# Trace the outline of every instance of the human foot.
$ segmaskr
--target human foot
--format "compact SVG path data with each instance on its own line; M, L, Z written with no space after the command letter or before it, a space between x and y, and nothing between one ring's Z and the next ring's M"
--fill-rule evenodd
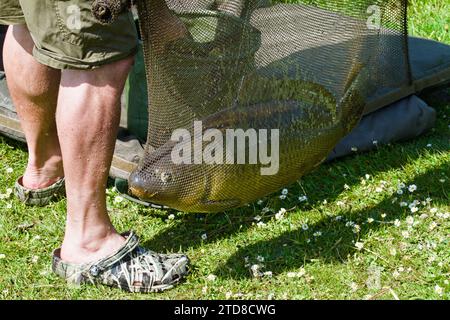
M82 264L77 264L69 263L61 259L61 249L55 250L53 254L52 268L54 272L68 282L78 284L86 283L95 284L101 284L132 292L158 292L172 288L178 282L188 273L189 261L188 257L182 254L159 254L143 248L139 246L139 238L132 232L123 235L126 240L120 248L111 254L94 262Z

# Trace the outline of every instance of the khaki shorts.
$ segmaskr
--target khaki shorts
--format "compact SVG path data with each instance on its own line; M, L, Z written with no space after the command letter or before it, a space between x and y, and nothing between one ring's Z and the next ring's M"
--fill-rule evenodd
M26 24L32 36L35 46L33 50L34 57L41 63L57 69L90 69L128 57L136 52L138 44L137 32L131 12L121 14L115 22L110 25L103 25L97 22L91 12L91 0L0 0L0 24Z

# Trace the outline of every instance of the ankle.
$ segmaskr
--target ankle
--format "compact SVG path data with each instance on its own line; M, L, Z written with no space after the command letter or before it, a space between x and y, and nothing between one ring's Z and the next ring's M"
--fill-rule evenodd
M81 238L72 236L66 233L61 249L61 259L67 262L80 264L92 262L103 258L117 251L125 242L125 238L119 234L114 231L106 235L86 235Z
M47 187L51 185L62 178L64 174L62 163L62 156L54 155L49 157L44 161L37 161L33 159L29 159L23 178L22 183L24 187L32 189L41 189Z

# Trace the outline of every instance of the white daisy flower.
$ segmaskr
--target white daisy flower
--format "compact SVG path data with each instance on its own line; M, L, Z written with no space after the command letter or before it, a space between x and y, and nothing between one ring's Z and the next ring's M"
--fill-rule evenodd
M263 200L258 200L257 203L258 205L262 205L263 204Z
M437 226L438 226L436 222L434 222L434 221L430 223L429 228L430 231L434 230Z
M401 233L403 237L407 239L408 237L409 239L410 235L408 231L402 231L402 233Z
M380 193L384 190L380 187L378 187L374 190L378 193Z
M286 199L286 195L283 194L278 197L282 200L285 200Z
M374 222L374 219L372 218L368 218L367 221L369 224Z
M406 219L406 223L409 225L413 225L414 223L414 218L412 216L408 216Z
M357 249L357 250L361 251L363 249L364 245L364 243L362 242L357 242L356 241L355 246Z
M408 203L406 202L401 202L399 203L400 207L404 207L408 206Z
M413 184L413 185L408 186L408 191L412 193L413 192L417 190L417 186Z
M266 225L264 222L261 221L257 223L257 227L259 228L263 228L267 226Z
M416 207L411 207L410 210L413 214L414 213L418 211L419 209Z
M399 219L396 219L394 222L394 226L396 227L400 227L401 223Z
M13 168L9 167L6 169L6 173L10 174L13 173Z
M175 219L175 215L174 214L170 214L168 217L169 220L174 220Z
M309 228L308 224L304 223L303 225L302 223L302 229L305 231L309 229Z
M398 188L399 189L403 189L407 186L403 183L399 183Z
M403 190L402 189L398 189L397 192L397 194L402 195L403 194Z
M263 256L259 255L258 255L256 259L260 262L264 262L265 258Z
M289 189L286 188L282 189L281 195L282 194L283 195L287 195L288 194L288 190Z
M348 227L352 227L356 224L352 221L347 221L349 222L346 222L345 226Z
M437 208L431 208L430 211L430 213L434 214L439 211L438 210Z
M373 140L375 141L372 141L373 145L378 145L378 141L377 140Z
M253 218L255 221L260 221L262 219L261 216L258 215Z
M338 215L340 216L336 216L335 219L337 221L338 221L342 220L342 216Z
M353 152L357 152L358 150L358 148L356 147L351 147L351 151Z
M121 196L119 195L115 197L114 202L116 203L120 203L124 201L124 198Z
M261 213L264 214L270 211L270 208L266 207L262 209Z
M347 184L344 184L344 188L345 190L349 190L350 188L351 187Z
M209 274L207 277L207 280L212 282L216 280L217 278L217 276L213 274Z
M263 276L268 277L272 277L273 275L272 271L267 271L263 273Z
M365 179L368 180L370 179L370 175L369 174L365 174Z
M308 200L307 196L303 195L304 196L299 196L298 200L301 202L304 202Z
M206 233L204 233L201 235L201 239L203 240L207 240L207 238L208 238Z
M11 203L7 203L6 207L7 209L11 209L12 208L12 204Z
M390 254L393 256L394 256L398 253L397 252L395 248L391 248L390 250Z
M381 213L381 218L384 218L382 219L386 218L387 215L384 213L382 215Z
M358 290L358 285L356 283L352 282L350 285L351 290L354 292Z
M442 296L444 291L444 289L438 285L437 284L434 288L434 290L438 295Z
M320 237L322 234L322 232L320 231L318 231L314 233L313 236L316 237Z
M361 229L359 225L357 224L356 223L353 227L353 232L355 233L359 233Z
M393 275L394 278L398 278L400 275L400 273L396 270L395 270L392 275Z

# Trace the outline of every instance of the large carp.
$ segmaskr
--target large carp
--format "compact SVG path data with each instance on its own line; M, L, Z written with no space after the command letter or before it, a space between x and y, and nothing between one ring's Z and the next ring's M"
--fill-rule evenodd
M312 103L289 100L256 104L249 106L228 108L205 118L202 122L202 135L209 129L219 129L225 137L227 129L279 129L279 171L274 175L262 175L260 170L266 166L262 164L174 164L172 153L175 147L179 148L182 143L192 144L192 141L182 142L170 140L154 152L148 155L134 172L130 175L129 182L130 192L141 199L187 212L217 212L247 204L294 182L323 161L332 149L358 122L365 104L364 99L354 90L349 90L339 104L335 105L337 115L330 112L329 108ZM249 148L254 147L247 144L245 154L249 154Z

